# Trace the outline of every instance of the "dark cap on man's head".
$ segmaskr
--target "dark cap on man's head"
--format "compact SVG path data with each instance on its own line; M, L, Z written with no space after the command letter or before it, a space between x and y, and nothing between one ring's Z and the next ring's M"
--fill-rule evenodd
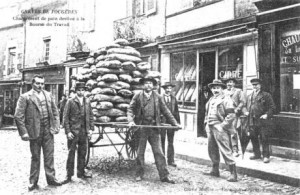
M214 86L221 86L224 90L226 87L227 86L223 83L222 82L221 80L216 79L214 80L213 81L213 82L208 84L208 86L210 89Z
M250 80L251 84L260 84L263 82L261 80L257 78L254 78Z
M77 90L81 88L82 88L86 89L85 83L83 82L77 82L75 88L75 90Z
M160 87L165 88L166 88L170 86L172 87L176 87L174 86L176 85L171 82L166 82Z
M140 81L141 84L143 84L147 81L149 81L153 83L153 85L157 85L157 80L156 82L155 78L151 77L144 77L146 78L141 78Z
M223 81L226 83L230 81L233 81L236 85L237 81L236 79L231 77L232 78L229 78Z

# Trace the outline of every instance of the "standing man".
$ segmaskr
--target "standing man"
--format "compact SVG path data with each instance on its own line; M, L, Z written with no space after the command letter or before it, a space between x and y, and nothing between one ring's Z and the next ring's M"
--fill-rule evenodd
M254 155L249 158L252 160L261 158L261 154L259 142L259 138L260 136L262 146L263 160L264 163L269 163L270 161L269 156L270 158L269 143L269 137L271 133L270 125L271 119L275 110L275 105L272 96L268 93L261 90L261 80L256 78L255 78L250 81L253 87L253 92L247 96L247 104L248 116L250 131L250 139L252 143Z
M167 82L161 87L163 88L165 92L163 96L163 99L168 108L172 114L175 118L178 124L180 124L180 119L178 107L178 103L175 96L173 94L172 96L172 91L175 86L175 85L169 82ZM177 166L174 161L174 144L173 146L175 130L171 129L162 129L161 132L161 140L163 153L165 154L165 141L166 135L167 133L168 144L167 155L167 159L168 165L175 167ZM162 123L168 123L166 117L162 116Z
M230 78L226 80L227 89L224 90L224 94L228 96L233 100L234 104L234 111L236 115L236 118L233 123L235 131L235 132L231 137L231 142L233 154L233 156L237 157L239 156L238 149L238 141L240 137L241 133L241 130L240 125L238 127L238 124L240 124L239 119L239 115L240 116L242 112L242 108L246 105L246 99L244 95L242 90L238 88L235 88L237 81L235 78Z
M75 97L71 98L67 101L63 116L65 131L68 141L67 146L68 144L68 157L66 166L67 174L66 178L63 183L65 184L70 182L71 178L74 174L74 168L75 152L77 147L77 177L85 179L86 178L92 178L92 176L84 172L85 163L85 159L87 151L88 137L90 137L93 130L94 130L94 126L93 115L89 99L84 97L85 87L85 83L81 82L77 82L75 89L76 93Z
M219 170L220 156L220 151L226 164L229 165L230 172L230 176L227 180L230 182L236 182L237 180L236 164L234 159L230 145L230 136L234 131L233 122L235 118L234 108L232 99L229 97L224 95L223 90L226 86L219 80L215 80L207 86L211 89L213 95L207 103L206 106L206 111L205 120L206 130L208 137L208 152L210 157L213 164L211 172L205 174L211 175L216 177L220 176Z
M141 83L144 85L144 90L141 92L136 94L131 101L130 105L128 109L127 114L129 126L138 125L146 125L161 126L161 113L166 117L168 122L174 126L179 126L176 121L176 120L165 104L161 96L157 92L153 91L154 85L157 85L157 81L153 78L150 77L141 79ZM159 175L161 181L174 184L175 182L168 178L169 173L166 167L166 160L164 155L162 151L160 133L159 129L144 128L146 129L141 128L140 131L139 145L137 153L137 164L136 181L141 181L144 174L144 166L145 162L144 157L147 141L149 141L150 145L151 145L156 165Z
M64 95L63 93L62 98L58 105L60 117L60 124L62 124L63 118L63 114L65 106L67 101L65 93Z
M43 149L44 163L44 167L47 181L48 185L59 186L62 184L55 179L54 158L54 141L53 134L57 134L59 131L59 117L57 108L51 94L48 92L43 90L45 79L39 75L35 75L32 80L32 89L29 91L21 95L18 101L15 114L15 119L18 130L22 140L30 142L31 160L31 166L30 173L28 191L38 188L38 182L40 170L40 162L41 148Z

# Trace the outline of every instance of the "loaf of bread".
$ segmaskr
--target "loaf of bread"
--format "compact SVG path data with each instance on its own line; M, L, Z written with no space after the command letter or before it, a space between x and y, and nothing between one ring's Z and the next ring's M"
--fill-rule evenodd
M196 88L196 84L192 84L186 96L185 97L185 101L190 101L193 94Z

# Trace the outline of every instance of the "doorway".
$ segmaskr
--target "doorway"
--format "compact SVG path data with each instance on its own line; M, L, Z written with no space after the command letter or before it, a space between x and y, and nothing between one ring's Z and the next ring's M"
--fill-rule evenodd
M210 89L206 86L210 83L215 79L215 75L216 55L215 51L210 52L200 53L199 54L199 81L198 79L199 84L198 105L198 117L197 124L198 128L197 132L197 136L206 137L207 137L204 125L205 111L205 106L207 102L212 95Z

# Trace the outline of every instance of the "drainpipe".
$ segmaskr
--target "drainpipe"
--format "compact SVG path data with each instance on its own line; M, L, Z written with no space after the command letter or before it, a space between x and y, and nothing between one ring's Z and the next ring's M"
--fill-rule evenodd
M166 36L166 22L167 18L166 20L167 6L167 1L169 0L165 0L164 11L164 26L163 26L164 28L163 32L163 36Z
M24 73L26 54L26 38L27 34L26 27L26 19L23 19L23 29L24 33L23 48L23 54L22 65L21 84L22 82L20 89L20 95L22 94L23 90L23 84L25 83L24 80Z

